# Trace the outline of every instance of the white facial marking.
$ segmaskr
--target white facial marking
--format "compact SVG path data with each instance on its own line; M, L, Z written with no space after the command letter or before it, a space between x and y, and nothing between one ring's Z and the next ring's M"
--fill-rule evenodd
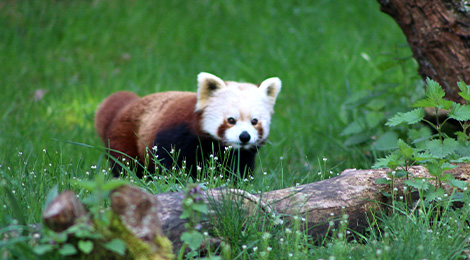
M259 88L255 84L231 82L225 82L226 86L213 92L202 110L202 130L208 133L216 139L221 141L226 145L230 145L236 148L241 148L248 149L262 144L269 134L269 128L275 99L280 89L280 80L276 78L272 78L263 82ZM262 86L276 84L275 96L272 96L273 92L267 93L267 87ZM229 118L235 119L235 123L229 123ZM254 126L252 122L253 118L257 120Z

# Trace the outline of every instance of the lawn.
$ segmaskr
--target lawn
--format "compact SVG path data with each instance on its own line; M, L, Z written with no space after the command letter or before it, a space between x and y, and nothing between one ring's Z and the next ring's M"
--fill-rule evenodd
M196 76L201 71L212 73L224 79L257 83L269 77L278 76L284 85L277 101L271 127L270 141L259 152L254 180L246 183L226 184L221 179L204 184L209 188L225 185L233 185L252 192L280 189L333 176L348 168L369 168L383 152L375 143L387 130L383 123L397 111L404 111L422 92L422 86L404 36L392 19L380 12L378 4L374 1L359 0L346 3L339 1L144 1L47 1L8 1L0 4L0 169L0 225L2 234L13 224L24 225L41 222L41 212L49 192L55 187L60 191L72 189L83 199L87 194L77 182L90 180L108 170L100 141L93 127L94 112L101 101L113 92L127 90L143 95L161 91L175 90L196 91ZM247 234L231 245L234 258L245 259L262 257L287 259L291 255L295 258L357 258L382 259L381 251L393 259L439 259L443 256L457 257L462 245L444 244L445 238L440 238L426 228L420 225L424 218L408 220L405 216L380 217L394 232L382 233L384 226L373 228L357 243L327 237L322 245L315 247L305 233L286 233L286 228L249 226ZM157 181L142 184L153 192L168 192L184 189L185 183L162 184ZM265 255L258 255L262 248L268 248L262 237L263 232L272 234L270 242L284 238L288 248L275 246ZM403 242L408 234L413 239L427 241L424 247ZM0 253L15 249L18 244L5 242ZM399 224L412 222L406 231Z

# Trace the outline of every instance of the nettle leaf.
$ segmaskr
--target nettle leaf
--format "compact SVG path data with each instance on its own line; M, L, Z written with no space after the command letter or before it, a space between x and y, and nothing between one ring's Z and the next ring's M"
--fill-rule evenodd
M399 139L398 138L398 143L397 141L398 147L400 152L404 158L410 158L413 154L414 151L412 147L405 143L403 140Z
M470 85L468 85L462 80L460 80L457 84L461 92L459 92L459 95L467 101L470 101Z
M430 128L428 127L423 127L419 129L411 129L408 134L409 140L413 140L412 143L415 147L419 148L423 148L424 147L423 144L424 143L432 138L432 132Z
M114 239L109 242L105 244L104 245L105 248L122 256L124 256L124 255L126 251L126 245L124 241L120 239Z
M390 131L391 132L386 132L386 133L379 137L373 145L373 148L377 150L382 151L390 150L398 148L397 143L398 137L397 133Z
M429 141L426 145L426 147L432 155L433 155L439 158L443 158L455 152L458 147L458 143L456 140L452 139L445 139L441 144L441 141L437 139L435 140Z
M429 171L429 174L433 176L438 176L442 175L443 170L442 170L440 166L437 162L434 162L427 164L426 167Z
M456 103L452 103L452 105L451 109L448 114L449 117L455 119L459 121L465 121L470 120L470 105L463 105Z
M411 111L404 113L398 112L394 117L390 118L386 124L388 126L396 126L402 123L406 123L410 125L413 124L420 122L424 117L425 115L424 109L420 108L418 108Z
M462 190L469 185L468 184L467 182L455 179L451 179L449 182L452 186Z
M412 105L415 107L435 107L441 109L448 109L452 106L452 102L444 99L443 97L445 96L445 92L439 84L435 81L428 78L426 82L427 82L426 90L425 93L427 98L416 102L416 103Z
M192 209L195 211L201 212L202 213L206 213L208 212L208 208L207 204L202 204L196 203L192 205Z
M378 184L390 184L391 182L391 180L386 178L378 178L380 179L376 179L375 183Z
M419 108L430 107L435 107L435 102L433 100L426 98L427 99L423 99L415 102L412 106L415 107Z
M402 182L408 186L413 187L417 189L425 190L429 189L430 185L426 179L422 179L416 178L412 180L404 180L406 181Z
M437 199L438 198L443 196L445 192L445 190L441 188L439 188L435 190L434 189L430 189L426 192L425 197L426 197L425 200L429 202Z
M344 146L348 146L357 145L368 141L371 140L371 136L365 133L359 133L361 134L356 134L351 136L344 141Z
M358 119L352 122L347 126L345 128L341 133L342 136L356 134L360 133L364 131L366 127L366 123L364 119L362 118L358 118Z
M203 243L203 240L204 238L202 234L196 231L186 231L188 232L184 232L181 236L181 241L185 242L189 247L190 249L195 250L199 249L201 244Z
M425 92L426 96L432 99L440 99L444 97L445 95L445 93L441 86L435 81L429 78L427 78L426 81L426 90Z
M389 168L393 170L395 170L399 165L404 164L404 162L399 153L395 151L395 152L392 153L388 155L386 155L386 158L379 158L375 164L374 163L373 168L377 169L380 168Z

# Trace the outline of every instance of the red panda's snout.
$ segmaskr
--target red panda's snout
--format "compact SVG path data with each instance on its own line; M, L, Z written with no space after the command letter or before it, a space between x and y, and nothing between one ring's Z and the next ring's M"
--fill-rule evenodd
M250 124L242 122L237 122L236 124L228 127L227 126L220 128L224 131L219 131L219 138L221 138L223 143L228 146L231 146L236 149L249 149L261 146L264 142L265 137L263 127L262 129L261 124L254 126Z

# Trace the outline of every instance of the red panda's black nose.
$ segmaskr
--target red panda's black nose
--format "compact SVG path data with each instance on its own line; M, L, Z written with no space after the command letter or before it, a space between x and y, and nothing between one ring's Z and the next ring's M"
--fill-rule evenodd
M247 131L243 131L240 135L239 138L242 143L247 143L250 139L251 137Z

